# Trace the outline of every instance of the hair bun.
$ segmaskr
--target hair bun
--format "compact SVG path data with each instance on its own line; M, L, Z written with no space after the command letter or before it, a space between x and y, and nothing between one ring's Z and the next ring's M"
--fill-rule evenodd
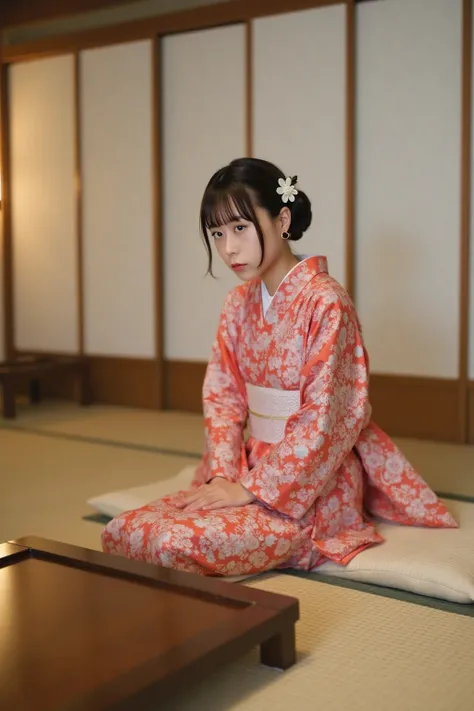
M298 190L298 194L295 196L295 200L291 207L291 213L290 240L295 241L301 239L304 233L310 226L312 219L312 213L310 200L304 192Z

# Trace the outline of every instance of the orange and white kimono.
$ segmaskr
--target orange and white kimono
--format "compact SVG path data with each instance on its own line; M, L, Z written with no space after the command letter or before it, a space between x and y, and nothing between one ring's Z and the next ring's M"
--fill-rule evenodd
M365 548L383 541L375 527L377 516L399 524L446 528L458 526L450 513L384 432L372 422L369 395L369 364L355 307L344 289L328 275L325 257L308 257L290 271L270 301L260 280L244 283L231 291L225 302L204 383L203 396L207 449L196 471L193 487L219 476L240 483L257 497L253 504L207 512L188 512L174 506L182 492L117 516L106 526L102 538L104 551L164 566L210 575L238 575L288 567L309 570L330 559L344 565ZM251 435L245 438L247 424Z

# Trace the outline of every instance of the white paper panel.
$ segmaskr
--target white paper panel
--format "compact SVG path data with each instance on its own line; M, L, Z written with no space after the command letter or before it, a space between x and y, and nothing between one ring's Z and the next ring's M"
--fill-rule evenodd
M207 258L199 231L199 207L206 184L215 171L233 159L245 155L245 30L241 25L166 37L163 43L163 100L164 122L163 141L164 163L164 262L165 356L170 359L208 360L225 294L237 283L237 278L218 262L218 256L214 257L216 280L206 276Z
M152 46L150 40L85 51L81 57L81 108L82 132L85 346L86 352L91 354L132 357L154 357L155 351L153 212L152 70L151 58Z
M357 301L374 371L437 377L457 377L458 371L459 313L460 177L461 77L461 0L385 0L357 5L357 268Z
M312 203L313 211L312 225L301 241L292 244L293 251L304 254L325 254L328 258L331 275L345 284L345 202L346 148L345 130L346 110L346 8L342 5L304 11L256 20L253 25L254 51L253 121L254 155L274 162L288 175L298 174L300 188L306 192Z
M64 352L76 352L78 347L77 235L76 231L74 134L75 122L73 60L70 55L13 65L10 70L10 108L12 216L15 347L25 349Z

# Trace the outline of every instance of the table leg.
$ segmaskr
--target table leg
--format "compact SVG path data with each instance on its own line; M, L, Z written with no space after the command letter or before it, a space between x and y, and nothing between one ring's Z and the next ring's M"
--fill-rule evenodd
M9 419L14 419L16 415L15 400L15 390L12 384L13 383L5 382L3 384L3 414L4 418Z
M295 664L296 658L295 631L295 625L291 624L281 630L280 633L261 644L260 655L261 663L266 666L285 670Z
M39 379L31 379L29 387L29 393L30 403L35 404L41 402L41 390L40 383Z

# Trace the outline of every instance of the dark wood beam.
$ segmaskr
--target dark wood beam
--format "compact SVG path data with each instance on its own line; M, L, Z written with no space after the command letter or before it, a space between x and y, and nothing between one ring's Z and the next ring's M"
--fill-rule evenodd
M106 9L139 1L136 0L15 0L0 0L0 27L4 29L18 25L24 25L36 22L56 19L86 13L92 11Z

